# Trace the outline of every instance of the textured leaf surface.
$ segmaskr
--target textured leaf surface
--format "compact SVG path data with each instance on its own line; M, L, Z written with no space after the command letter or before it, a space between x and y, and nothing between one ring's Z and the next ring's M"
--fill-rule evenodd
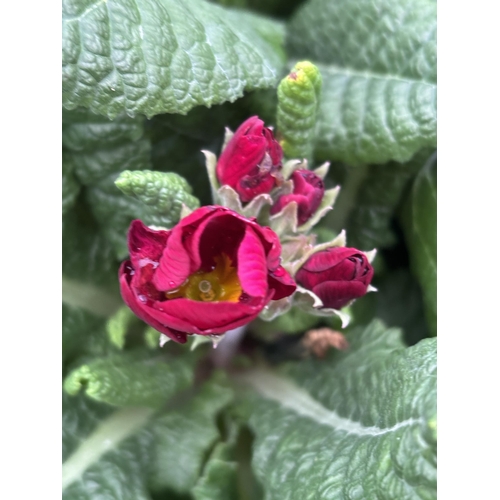
M63 5L63 103L68 110L82 105L97 113L113 118L123 111L132 116L139 113L151 116L162 113L185 113L198 104L207 106L237 99L246 90L270 87L277 83L283 60L283 29L280 23L247 13L228 10L201 0L188 0L181 2L174 0L64 0Z
M215 421L216 415L232 400L232 390L221 385L216 381L211 381L203 386L199 394L182 406L160 417L155 421L154 428L156 447L150 475L150 485L153 490L169 489L181 493L186 493L194 486L201 472L207 453L219 437L219 432Z
M404 208L404 214L403 218L405 235L409 249L411 267L421 286L423 292L426 316L429 327L433 335L437 335L437 156L433 153L424 165L414 182L410 196Z
M190 195L187 182L175 174L167 174L168 179L172 181L167 185L159 186L158 200L162 202L163 211L155 205L152 193L147 191L158 186L154 183L144 185L146 204L139 199L126 196L114 183L123 170L134 171L134 175L139 175L139 171L151 168L151 143L144 135L144 117L131 118L122 115L111 121L87 110L77 109L63 114L63 145L74 166L75 175L85 187L85 198L105 237L111 244L117 259L121 260L129 254L125 240L130 222L138 217L148 225L164 226L177 220L180 203L184 202L190 206L196 206L197 200Z
M72 371L66 378L64 382L64 389L70 394L75 395L82 389L89 398L116 406L147 406L155 408L161 406L175 393L189 386L193 379L193 366L184 359L170 359L160 358L154 359L141 353L122 353L104 358L98 358Z
M62 211L63 215L73 206L80 190L80 186L73 173L74 166L69 157L63 154L62 169Z
M80 395L75 397L63 396L63 450L65 457L62 471L64 500L94 500L98 498L109 500L151 500L147 488L147 474L149 463L149 451L153 443L153 435L147 425L154 411L148 408L125 408L117 411L110 407L87 399Z
M408 162L404 164L393 162L383 165L372 165L368 167L368 171L357 193L356 201L347 221L347 233L349 237L349 245L365 250L378 249L391 246L398 240L391 226L393 219L411 180L420 169L423 163L429 156L429 150L423 150L418 153Z
M333 2L326 0L311 0L296 12L287 27L287 42L292 58L308 58L319 65L323 79L323 88L317 132L316 155L319 159L344 161L352 165L371 163L384 163L390 160L405 162L422 147L436 147L436 4L430 0L362 0L354 2L343 0Z
M184 393L184 399L172 400L167 410L156 415L152 409L133 407L118 409L88 398L82 394L72 396L63 393L63 499L88 499L105 498L111 500L151 499L150 491L159 488L180 486L181 490L188 491L198 479L209 449L220 437L215 421L216 415L232 398L232 391L225 386L218 376L205 383L195 395ZM210 459L226 460L227 451L215 454L215 449Z
M62 267L63 275L73 280L84 283L91 283L105 287L117 289L117 281L118 265L111 245L100 232L97 222L92 215L88 206L84 203L77 202L76 206L67 213L63 218L62 247Z
M218 443L214 449L205 467L203 474L193 489L193 494L194 500L231 500L239 498L237 488L237 473L238 463L234 460L233 445L226 443Z
M68 363L78 356L90 355L93 356L103 356L115 351L114 347L109 341L105 329L106 318L97 316L81 308L68 305L63 303L62 310L62 344L63 360Z
M170 227L179 221L183 203L189 209L194 210L200 206L199 200L195 197L191 195L192 190L188 183L184 178L173 172L158 172L147 170L143 171L123 171L115 182L117 187L129 196L135 197L150 208L151 212L161 220L161 225L165 227Z
M410 348L404 348L399 330L387 329L378 321L365 328L350 332L351 350L332 354L324 360L310 360L290 364L281 376L266 371L250 373L246 379L259 396L255 398L250 424L256 435L253 467L266 492L266 499L299 500L310 498L333 499L436 499L436 339L427 339Z

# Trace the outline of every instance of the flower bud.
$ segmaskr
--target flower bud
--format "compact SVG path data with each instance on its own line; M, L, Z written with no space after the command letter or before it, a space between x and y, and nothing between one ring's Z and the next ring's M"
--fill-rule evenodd
M305 169L300 169L293 172L291 178L294 186L292 194L283 195L278 198L271 208L271 215L278 213L288 204L293 201L297 202L298 209L297 213L299 227L309 220L319 207L321 203L325 190L323 180L313 172Z
M241 201L246 202L250 201L258 195L264 193L269 193L276 185L276 175L281 168L281 163L283 155L282 148L274 138L272 131L264 126L264 122L254 115L244 122L237 130L223 151L217 163L216 171L217 177L221 185L229 185L239 194Z
M295 278L298 284L311 291L321 299L325 308L340 309L348 304L353 300L366 294L374 272L372 267L364 253L354 248L338 247L334 247L313 254L298 271Z

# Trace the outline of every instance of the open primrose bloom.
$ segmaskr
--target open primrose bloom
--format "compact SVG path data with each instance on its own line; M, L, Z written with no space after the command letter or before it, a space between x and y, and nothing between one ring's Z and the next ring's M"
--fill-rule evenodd
M280 263L281 245L277 236L269 227L262 227L253 219L248 219L229 209L217 206L204 206L183 219L171 230L155 230L147 227L139 219L132 222L128 233L129 259L122 263L119 272L121 294L125 302L138 317L175 341L185 344L188 334L216 335L246 324L257 317L267 303L289 296L296 290L296 284Z
M244 122L236 131L221 154L216 167L217 177L221 185L229 185L238 193L242 202L249 202L259 194L268 193L276 186L283 156L282 148L275 139L272 130L264 126L264 122L257 116L253 116Z

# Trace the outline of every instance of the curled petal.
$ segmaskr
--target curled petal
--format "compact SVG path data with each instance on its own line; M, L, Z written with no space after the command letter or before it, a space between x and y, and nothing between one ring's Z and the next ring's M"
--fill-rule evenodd
M267 282L267 273L266 258L261 240L255 233L251 227L246 227L245 235L238 249L238 275L243 290L249 295L255 297L261 297L266 295L268 287Z
M150 315L147 310L148 308L137 299L130 286L130 277L125 268L130 265L130 261L124 261L120 267L119 274L120 288L122 297L127 306L141 319L160 332L179 343L184 343L187 341L187 337L186 333L178 331L167 326Z

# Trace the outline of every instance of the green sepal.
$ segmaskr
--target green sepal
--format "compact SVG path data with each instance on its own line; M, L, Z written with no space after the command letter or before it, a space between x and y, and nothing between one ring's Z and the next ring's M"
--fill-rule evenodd
M322 84L322 78L319 69L309 61L303 61L296 64L292 70L280 83L277 90L278 97L277 124L280 141L285 158L295 158L312 160L315 129L318 115L318 109Z

